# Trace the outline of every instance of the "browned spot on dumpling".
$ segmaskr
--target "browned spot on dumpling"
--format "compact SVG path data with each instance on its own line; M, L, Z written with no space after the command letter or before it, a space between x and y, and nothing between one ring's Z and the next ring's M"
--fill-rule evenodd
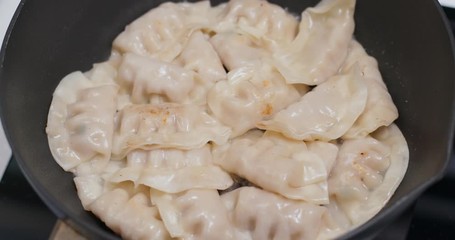
M273 112L273 106L271 104L267 103L262 110L261 113L263 116L267 116L272 114Z
M165 124L166 124L170 114L171 113L167 110L163 112L162 117L162 123Z

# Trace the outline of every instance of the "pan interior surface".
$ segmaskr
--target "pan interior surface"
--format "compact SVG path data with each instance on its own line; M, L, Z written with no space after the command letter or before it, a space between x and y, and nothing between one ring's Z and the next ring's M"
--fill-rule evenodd
M75 190L72 174L63 171L53 159L49 149L45 129L49 107L55 87L67 73L77 70L85 71L91 68L92 63L106 60L110 53L112 41L128 23L164 1L79 0L75 1L44 0L40 1L23 1L0 53L0 112L4 127L16 158L30 183L52 211L59 217L66 219L73 226L91 238L114 239L119 238L93 215L83 209ZM381 1L357 1L355 38L364 46L368 53L377 59L384 79L400 113L397 123L408 142L410 153L409 168L403 181L386 207L369 222L343 237L350 238L366 237L380 229L390 220L406 209L420 193L441 177L447 164L452 141L454 110L454 91L455 67L451 38L439 7L434 1L385 0ZM306 1L270 1L285 7L295 14L319 2L314 0ZM413 10L409 12L409 6L413 6Z

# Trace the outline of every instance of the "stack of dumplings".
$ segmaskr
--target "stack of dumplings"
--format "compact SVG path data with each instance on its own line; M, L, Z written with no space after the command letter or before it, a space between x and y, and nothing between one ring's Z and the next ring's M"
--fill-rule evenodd
M355 0L323 0L296 17L277 5L260 0L232 0L212 8L209 1L191 3L163 3L128 25L113 42L112 54L107 61L95 64L88 72L73 72L63 78L53 94L46 130L51 151L58 164L66 171L72 172L79 197L84 208L92 212L124 239L329 239L337 237L370 219L385 205L403 178L408 164L408 146L398 127L393 122L399 115L379 72L377 63L353 37Z

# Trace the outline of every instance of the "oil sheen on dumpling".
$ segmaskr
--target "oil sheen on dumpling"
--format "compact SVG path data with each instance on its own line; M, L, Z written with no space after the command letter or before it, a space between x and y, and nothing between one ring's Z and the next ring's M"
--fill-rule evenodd
M202 1L197 3L172 3L170 2L162 4L158 7L151 10L128 25L125 29L113 42L113 48L123 53L127 52L150 57L156 58L163 61L170 62L176 58L181 52L191 32L198 29L202 28L210 23L211 17L210 1Z
M230 71L235 69L249 66L254 67L260 65L264 60L271 59L271 54L269 53L259 46L247 35L234 32L224 32L217 34L210 39L210 42L220 57L225 67Z
M119 82L124 88L129 89L131 97L131 101L136 104L146 103L150 103L154 95L159 95L167 101L181 103L186 99L187 99L190 92L194 87L193 72L177 65L168 63L155 59L134 54L128 53L123 56L122 62L119 67Z
M282 77L274 68L264 64L257 67L244 67L233 70L228 73L228 80L218 82L209 92L207 97L208 105L214 116L223 123L232 128L232 137L238 136L255 127L255 124L264 119L270 118L274 113L284 108L301 97L299 93L292 85L287 85Z
M323 0L314 7L308 8L298 17L277 5L263 0L230 0L212 8L210 1L172 2L162 3L129 24L114 40L110 57L86 72L74 72L64 77L54 92L46 129L51 152L58 164L65 170L74 174L74 183L83 208L90 211L123 239L229 239L248 240L335 239L370 219L384 206L400 183L406 171L409 155L405 139L393 122L399 115L379 72L378 64L353 37L355 0Z
M202 79L207 82L215 82L226 79L226 72L217 53L204 34L200 31L195 31L190 37L185 47L181 53L176 60L176 62L181 64L185 68L193 71L199 74Z
M290 45L278 51L275 55L276 64L288 83L303 83L309 85L317 85L325 81L335 74L341 66L347 54L349 44L351 40L354 29L354 16L355 0L322 0L316 7L307 9L302 13L298 36Z
M277 5L261 0L230 0L227 4L222 15L215 28L215 31L220 32L237 32L247 34L253 37L270 41L275 44L288 43L292 41L296 35L298 23L296 18Z
M226 80L227 75L222 63L217 53L209 41L207 36L206 36L200 31L193 32L181 54L176 59L174 63L179 65L186 69L194 72L194 84L184 102L186 103L201 104L206 104L208 91L212 88L215 83L222 80Z
M199 148L203 146L208 142L213 142L217 144L222 144L226 143L231 133L231 129L223 125L205 112L204 108L196 105L185 105L172 103L155 104L142 105L130 105L122 109L117 118L117 128L114 135L112 154L114 159L122 159L129 152L135 149L149 150L159 148L171 148L186 149Z
M343 74L333 76L327 81L319 85L302 97L299 101L292 104L285 109L275 114L271 120L262 121L257 124L257 127L263 129L277 131L292 139L309 141L314 140L331 140L339 138L346 133L363 111L366 104L368 91L360 70L358 66L355 65L350 68L348 72Z
M336 201L338 205L346 214L351 221L352 225L356 226L364 222L373 216L383 207L393 194L404 176L408 164L409 154L406 141L398 128L394 123L389 126L381 128L374 132L371 137L360 139L345 140L341 146L337 160L329 179L329 191L331 195L331 201Z
M363 78L368 90L368 96L364 112L359 117L353 125L342 137L346 139L364 137L378 128L382 126L387 126L389 125L398 118L398 111L382 79L381 73L379 71L377 62L374 58L369 56L358 42L353 39L351 42L348 56L341 70L342 72L347 70L355 64L359 66L362 72Z
M193 189L177 194L172 194L162 193L158 191L151 191L151 198L158 208L160 215L169 233L173 238L188 239L219 239L223 240L228 239L239 239L234 237L234 230L228 217L228 213L226 208L222 202L220 196L216 190L202 189Z
M289 240L294 239L311 240L316 238L322 225L322 217L326 210L322 207L302 201L298 201L287 199L275 194L253 187L242 187L221 196L223 202L229 211L229 216L237 231L236 233L237 239L247 240L254 239L272 239Z
M233 181L229 175L219 167L212 164L212 156L209 144L203 147L189 150L170 149L140 150L134 150L127 155L127 163L125 167L117 171L110 176L109 181L117 183L127 181L132 181L135 185L142 184L161 191L169 193L176 193L191 189L217 189L222 190L227 188L233 184Z
M53 95L53 100L50 108L46 130L48 138L50 149L55 159L63 169L69 170L86 161L94 161L94 167L102 169L109 159L111 154L113 130L114 126L115 101L118 87L112 83L107 78L105 83L96 83L87 78L80 72L75 72L65 77L60 83Z
M147 189L138 189L125 184L114 186L112 190L108 190L87 207L91 211L97 216L110 228L115 232L121 235L125 239L171 239L160 217L156 207L151 204Z
M326 166L326 161L333 162L337 154L330 154L333 159L324 161L319 155L313 152L309 151L306 145L303 141L297 141L286 138L279 134L271 132L263 135L261 131L251 131L235 139L229 144L215 147L213 151L214 163L219 164L223 169L242 177L262 188L266 190L278 193L290 199L295 199L304 200L308 202L320 204L328 203L328 197L327 184L328 172ZM327 146L328 152L333 151L336 147Z

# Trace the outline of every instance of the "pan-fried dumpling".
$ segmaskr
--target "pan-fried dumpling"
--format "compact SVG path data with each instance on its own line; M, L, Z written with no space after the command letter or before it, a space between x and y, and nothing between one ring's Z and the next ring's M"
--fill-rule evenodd
M209 1L202 1L197 3L166 3L162 4L158 7L151 10L136 20L129 24L121 34L117 36L113 43L113 48L122 53L134 53L139 55L157 58L163 61L170 62L176 58L181 52L189 36L193 30L199 29L209 24L211 17Z
M119 68L119 75L118 77L120 85L127 89L130 89L131 101L136 104L147 103L151 102L151 98L155 95L159 95L167 101L180 103L187 99L190 92L194 88L193 72L177 65L164 62L159 60L141 56L134 54L128 53L123 56L122 62Z
M368 90L368 95L365 110L359 117L351 128L343 136L344 139L353 138L364 137L378 128L382 126L388 126L395 120L398 118L398 111L384 83L378 68L377 60L369 56L358 42L353 39L351 42L348 56L341 70L341 71L345 71L353 65L356 64L360 67L363 75L363 78Z
M285 78L288 83L304 83L308 85L317 85L325 81L335 74L341 66L346 57L354 29L354 19L353 17L356 0L322 0L316 7L307 9L302 13L299 33L292 43L282 49L277 51L275 55L276 64L280 72Z
M298 25L297 19L282 8L266 1L258 0L230 0L227 4L224 10L225 12L214 29L218 32L227 32L231 31L243 33L246 33L258 39L262 39L271 41L276 44L292 42L296 34Z
M90 175L75 176L74 180L79 198L85 210L88 210L89 205L101 196L105 191L105 182L99 174L88 174Z
M158 208L160 215L169 233L173 238L192 239L235 239L233 229L228 217L227 209L223 204L217 190L199 189L194 189L177 194L168 194L157 191L151 191L151 198Z
M106 181L105 180L109 178L114 173L125 167L126 164L122 161L110 161L106 164L102 170L98 170L93 168L93 161L88 161L80 164L73 171L75 175L74 180L77 190L78 195L85 210L89 210L88 206L101 196L101 195L109 190L112 190L113 185Z
M409 154L406 141L397 126L393 124L388 127L383 127L374 132L371 137L360 139L345 140L340 148L336 164L331 173L329 180L329 192L335 198L338 205L346 214L354 226L361 224L377 213L385 204L393 194L404 176L408 164Z
M122 159L129 152L135 149L149 150L159 148L171 148L186 149L199 148L203 146L208 142L213 142L217 144L223 144L227 142L231 133L231 130L206 113L203 107L192 105L186 105L167 103L166 104L146 105L128 105L119 112L117 127L114 136L112 153L114 159Z
M209 92L207 97L208 105L214 116L233 130L232 137L238 136L255 127L256 123L264 119L270 118L274 113L284 108L293 102L300 98L299 92L292 86L285 83L281 75L271 67L264 64L260 68L254 67L244 67L233 70L228 73L228 80L218 82Z
M226 79L226 72L217 53L213 47L208 40L201 31L195 31L190 37L185 47L181 53L176 60L176 62L181 64L185 69L193 70L195 72L206 82L215 82Z
M323 161L326 168L328 174L330 173L335 163L336 158L338 153L338 149L337 145L331 143L320 141L309 141L311 142L306 142L306 145L309 151L314 153L318 155Z
M80 72L74 72L63 79L55 91L48 118L46 130L48 138L50 149L54 157L61 167L66 170L70 170L80 164L89 160L94 162L93 166L101 170L110 158L111 151L115 109L116 105L116 95L119 88L115 85L111 84L98 86Z
M328 203L327 179L328 175L324 160L318 155L308 150L306 144L302 141L297 141L286 138L279 134L271 132L267 133L262 136L256 130L247 133L235 139L230 143L220 146L216 146L213 151L214 163L219 165L224 169L246 179L260 187L266 190L278 193L290 199L299 199L314 203L321 204ZM337 156L334 153L333 158ZM328 160L330 163L334 160Z
M352 228L352 224L350 220L340 207L338 205L335 198L331 197L330 204L322 206L327 209L327 210L323 216L323 225L322 225L317 239L320 240L335 239Z
M213 46L220 57L224 65L229 71L232 70L248 66L252 66L252 67L260 65L263 61L267 59L271 59L271 54L266 51L259 46L247 35L233 32L223 32L217 34L210 39L210 42Z
M207 93L213 86L216 82L227 79L226 72L217 53L212 46L205 35L200 31L194 31L182 52L174 62L188 70L194 71L194 84L185 101L186 103L201 104L206 104L207 100ZM173 86L176 88L179 86Z
M262 129L277 131L282 133L286 136L298 140L304 140L308 141L315 140L332 140L341 137L354 123L365 107L367 98L367 88L362 77L362 73L357 65L353 65L347 73L331 77L329 80L317 86L313 90L306 94L297 102L292 104L285 109L275 114L271 120L259 122L257 126Z
M89 79L95 84L98 84L115 83L115 80L114 80L117 76L116 60L112 59L113 57L107 61L103 62L94 64L92 69L84 73L85 76Z
M142 189L137 190L129 186L122 185L118 185L107 191L89 205L88 209L101 219L105 224L115 232L119 234L126 239L171 239L163 223L155 206L152 206L146 190Z
M221 196L223 202L229 211L229 215L232 222L236 228L238 239L278 239L283 240L298 239L307 240L316 239L322 224L322 217L326 210L322 207L302 201L298 201L287 199L269 192L253 187L242 187Z
M142 184L161 191L169 193L176 193L191 189L201 188L202 189L217 189L222 190L231 186L234 182L229 175L219 167L212 164L212 157L209 144L204 147L190 150L168 149L158 149L146 151L144 150L134 150L127 155L127 165L110 176L109 181L117 183L127 181L132 181L135 185Z

